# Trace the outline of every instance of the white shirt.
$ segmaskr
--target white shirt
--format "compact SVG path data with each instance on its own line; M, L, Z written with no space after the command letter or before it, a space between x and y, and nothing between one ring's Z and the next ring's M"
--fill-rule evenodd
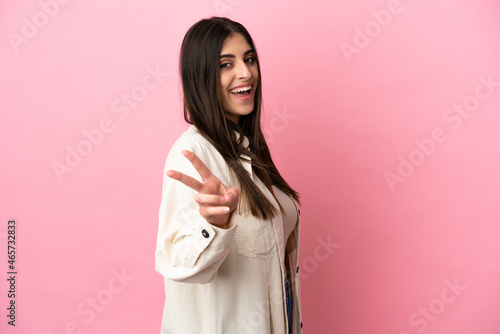
M293 325L292 333L301 333L300 310L300 289L297 262L300 219L295 201L277 188L272 188L286 212L283 218L280 212L273 218L265 221L255 217L249 212L240 212L239 206L232 215L225 230L208 223L199 213L198 205L194 200L195 191L180 182L170 178L164 174L162 197L159 213L159 224L155 262L156 271L163 275L166 297L160 333L191 334L243 334L247 333L264 334L271 333L288 334L288 329L283 282L287 272L291 273L294 308L292 314ZM177 170L202 182L201 178L188 159L180 153L185 149L190 150L202 160L216 177L228 187L237 186L234 176L218 151L191 125L174 144L167 158L165 172L169 169ZM270 192L254 174L249 163L242 161L243 166L251 174L254 181L274 205L278 208L276 201ZM248 139L244 138L247 146Z

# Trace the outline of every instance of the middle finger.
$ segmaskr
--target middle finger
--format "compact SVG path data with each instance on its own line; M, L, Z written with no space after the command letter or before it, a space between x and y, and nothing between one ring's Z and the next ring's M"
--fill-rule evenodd
M189 160L198 172L204 181L209 178L212 174L211 172L205 164L192 152L188 150L183 150L182 152L185 157Z
M195 196L195 200L198 204L215 205L220 205L226 202L225 198L222 196L210 194L206 194L198 193Z

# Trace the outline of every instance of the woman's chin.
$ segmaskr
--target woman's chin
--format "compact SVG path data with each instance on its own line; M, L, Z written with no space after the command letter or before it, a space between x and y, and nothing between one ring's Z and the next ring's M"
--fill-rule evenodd
M253 106L252 108L238 109L231 111L228 113L238 116L245 116L251 114L253 111Z

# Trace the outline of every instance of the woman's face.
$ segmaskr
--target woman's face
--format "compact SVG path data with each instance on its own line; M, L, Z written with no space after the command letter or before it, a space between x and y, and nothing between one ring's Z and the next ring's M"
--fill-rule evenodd
M242 34L236 33L231 35L224 41L220 56L221 90L223 106L227 112L227 118L238 124L240 115L249 115L254 110L254 99L258 81L258 65L255 58L255 53Z

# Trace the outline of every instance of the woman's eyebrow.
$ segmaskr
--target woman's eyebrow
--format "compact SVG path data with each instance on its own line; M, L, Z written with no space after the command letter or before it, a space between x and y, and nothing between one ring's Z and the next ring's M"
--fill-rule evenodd
M231 54L224 54L219 56L221 57L219 58L235 58L235 56ZM246 55L250 53L256 51L253 49L251 49L247 51L243 54Z

